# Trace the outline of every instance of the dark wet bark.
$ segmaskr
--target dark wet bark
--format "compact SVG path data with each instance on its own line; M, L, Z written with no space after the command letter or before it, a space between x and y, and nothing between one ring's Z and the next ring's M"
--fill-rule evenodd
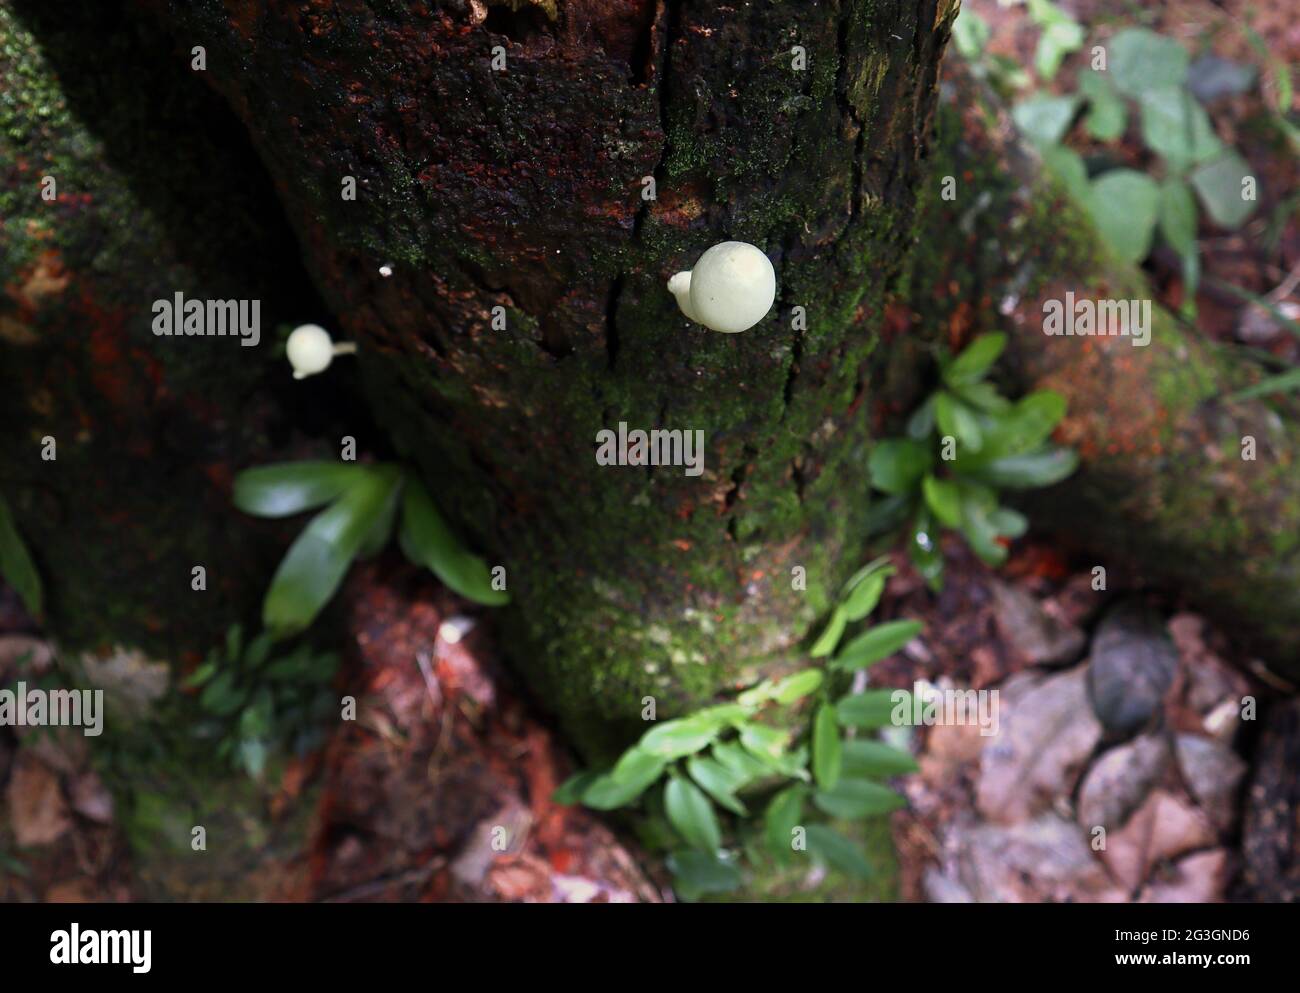
M267 529L231 509L228 489L233 472L294 446L287 412L292 382L274 351L276 323L321 315L295 257L297 251L260 166L232 114L173 56L170 41L157 24L98 3L51 5L35 0L0 3L0 375L0 484L46 583L47 627L68 650L122 642L171 659L183 650L207 650L234 620L252 618L276 554ZM256 348L229 338L160 338L151 333L152 303L178 292L192 299L261 299L262 341ZM206 568L207 591L192 590L192 567ZM55 179L56 200L40 198L44 176ZM54 439L56 459L41 459L46 437ZM333 400L333 390L317 388L316 398Z

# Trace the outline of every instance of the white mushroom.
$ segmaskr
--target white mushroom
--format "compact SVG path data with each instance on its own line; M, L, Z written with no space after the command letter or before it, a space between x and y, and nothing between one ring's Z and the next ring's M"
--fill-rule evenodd
M328 332L318 325L307 324L295 328L288 337L286 344L286 355L293 369L293 378L300 379L322 372L330 365L335 355L355 353L356 343L344 343L334 344Z
M766 255L755 246L742 242L728 241L713 246L704 252L690 272L678 272L669 280L668 287L686 318L725 334L743 332L758 323L768 313L775 299L776 285L774 269Z

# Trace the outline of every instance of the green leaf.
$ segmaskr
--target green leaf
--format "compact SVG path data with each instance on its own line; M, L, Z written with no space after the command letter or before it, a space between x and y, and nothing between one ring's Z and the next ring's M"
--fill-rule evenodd
M955 437L961 449L971 453L978 453L983 446L983 434L977 416L973 410L946 391L940 391L936 397L936 416L940 432L944 435Z
M264 769L268 753L268 746L264 740L256 738L244 738L239 741L239 765L253 778L260 778Z
M833 789L819 791L814 794L813 801L816 806L830 816L843 819L856 819L888 813L906 805L904 798L891 789L879 784L863 780L843 779Z
M725 767L740 781L745 785L756 780L764 778L772 774L770 766L756 758L735 742L715 742L710 753L718 763ZM737 789L743 788L737 785Z
M993 419L986 433L985 445L977 460L959 453L956 468L965 473L972 464L978 465L1002 456L1023 453L1040 447L1065 415L1067 405L1064 396L1054 391L1041 389L1023 397L1006 413Z
M836 706L837 719L841 725L862 728L875 728L893 725L893 714L896 707L900 705L910 710L910 705L904 697L908 696L905 691L885 689L875 689L847 696L841 699ZM894 698L895 694L902 694L897 704Z
M843 607L846 619L851 622L859 621L871 613L878 604L885 588L887 576L892 573L892 569L887 572L879 572L865 578L853 588L844 602Z
M903 647L923 630L923 623L911 620L895 620L871 628L850 642L836 658L832 664L833 668L839 671L853 671L867 667L891 655Z
M591 770L586 770L575 774L570 777L553 792L551 799L553 803L563 806L572 806L580 803L584 793L594 782L600 778L600 774Z
M1108 73L1087 70L1079 74L1078 81L1079 89L1089 103L1089 109L1084 124L1089 134L1097 140L1107 142L1117 140L1122 136L1127 124L1127 110L1124 102L1117 92Z
M792 834L794 829L799 826L803 813L804 798L807 792L806 787L796 784L777 793L770 802L765 813L764 822L764 837L769 851L780 860L787 861L792 852Z
M1035 52L1035 69L1043 80L1050 81L1054 78L1065 56L1081 47L1084 39L1084 30L1080 24L1070 21L1051 23L1040 35Z
M652 782L659 777L667 766L668 760L663 757L649 752L638 745L626 750L609 773L610 778L616 783L623 785Z
M819 785L824 789L833 788L840 775L842 754L835 709L832 705L823 703L819 708L814 719L812 736L813 754L813 774Z
M961 530L972 550L986 565L995 566L1002 564L1006 560L1008 553L1006 548L998 541L998 531L992 520L992 514L997 507L991 502L979 501L967 499L963 501Z
M855 778L896 776L917 771L918 765L911 754L878 741L866 739L850 739L843 743L844 756L843 769L845 775Z
M949 527L956 527L960 520L960 501L957 486L950 480L941 480L927 474L923 481L922 487L925 500L937 520L942 524Z
M304 461L274 464L246 470L234 477L233 504L242 511L254 516L273 518L289 516L320 507L333 501L374 469L360 464L324 461Z
M742 879L739 868L713 854L690 850L683 850L669 853L667 864L674 877L674 889L678 897L687 901L697 900L701 895L732 892L741 885Z
M1201 106L1182 85L1145 91L1140 100L1142 134L1147 147L1163 157L1176 173L1221 154L1224 146L1215 133L1207 115Z
M871 476L871 483L874 488L890 494L902 494L912 492L919 484L921 478L931 465L934 458L928 447L920 442L909 439L888 439L878 443L873 449L868 460L868 466Z
M1078 455L1072 450L1057 446L1053 446L1038 451L1008 456L991 461L979 467L971 473L983 481L999 488L1028 489L1050 486L1070 476L1078 466Z
M808 846L810 853L833 868L861 879L871 879L875 874L870 864L856 846L832 829L824 825L814 824L806 828Z
M249 704L242 712L239 723L239 733L242 739L263 739L270 733L274 711L274 698L270 689L264 687L256 692Z
M1159 188L1149 176L1131 169L1115 169L1104 174L1092 182L1092 197L1089 203L1089 210L1102 236L1121 260L1135 264L1140 262L1148 255L1159 203Z
M824 673L819 669L808 669L784 678L774 686L771 692L771 699L782 705L788 705L816 691L821 685L824 679Z
M244 653L243 662L247 671L253 671L261 667L268 657L271 649L274 644L274 639L269 632L261 632L249 642Z
M490 571L483 560L464 549L446 524L423 485L413 478L408 478L404 488L401 529L399 539L403 551L412 562L425 566L453 591L477 603L497 607L509 602L508 593L492 588Z
M233 664L241 660L243 644L243 630L241 624L235 623L226 631L226 658Z
M663 723L650 731L641 739L640 747L649 753L665 759L673 759L695 753L709 746L717 736L719 728L711 723L701 723L688 717Z
M789 741L789 732L759 724L747 724L740 729L740 740L743 747L752 754L760 758L774 758L784 753Z
M1182 180L1172 177L1163 182L1160 189L1159 223L1161 233L1170 246L1181 256L1196 250L1197 208L1190 188Z
M662 772L662 766L657 770L650 766L640 766L638 778L631 778L630 769L626 771L627 778L621 781L614 778L611 772L599 775L587 782L581 793L581 802L588 807L599 810L609 810L628 805L635 801L647 788L659 779Z
M1075 96L1055 96L1044 94L1037 94L1016 104L1012 112L1013 120L1028 139L1040 146L1057 144L1069 128L1077 109L1079 99Z
M958 387L971 385L983 379L1003 352L1007 343L1007 334L999 332L982 334L976 338L954 358L944 363L941 369L943 381L952 387Z
M380 553L389 542L393 535L395 521L400 502L400 492L398 487L394 487L393 491L381 511L376 516L362 543L358 556L362 559L369 559Z
M0 575L19 595L28 613L34 618L40 618L43 611L43 590L39 574L31 557L17 530L10 507L4 497L0 494Z
M210 680L220 669L215 661L206 661L195 669L182 683L183 687L192 689L202 686Z
M718 805L740 816L747 816L746 807L735 797L735 791L745 785L746 780L727 767L707 757L693 756L686 763L688 774L697 784L709 794Z
M282 636L294 633L307 627L337 590L376 516L390 497L399 477L395 471L375 471L364 474L342 497L312 520L292 545L275 573L263 603L263 623L270 630Z
M871 497L864 524L867 536L874 536L894 530L905 522L912 505L911 494L905 495L890 495L882 497Z
M915 519L907 545L909 558L929 587L936 592L942 588L942 580L944 569L944 560L938 544L936 526L929 508L922 508Z
M200 697L200 705L203 710L221 717L227 717L232 715L243 707L247 694L245 690L238 685L233 674L229 671L223 671L207 684Z
M961 55L968 60L974 61L981 55L991 35L991 30L987 22L972 10L963 6L953 24L952 31L953 41Z
M1070 196L1079 204L1085 207L1089 206L1092 196L1092 188L1085 163L1078 153L1067 147L1059 144L1044 147L1040 150L1045 166L1060 182Z
M1116 88L1131 97L1138 98L1150 90L1183 84L1187 76L1189 57L1187 51L1175 40L1142 28L1131 28L1119 32L1109 43L1109 71Z
M992 384L985 382L980 382L955 388L953 392L961 399L979 411L997 416L1005 414L1012 407L1011 402L999 394Z
M934 395L932 394L917 408L909 418L906 429L906 434L910 439L920 442L928 440L934 429Z
M1012 509L999 507L988 515L997 535L1015 539L1023 536L1028 529L1028 520L1024 515Z
M845 629L847 622L847 616L842 606L836 606L827 625L810 650L811 657L820 658L831 654L835 649Z
M688 719L697 722L701 725L711 725L721 730L729 726L738 726L750 716L750 709L737 703L724 703L701 709L690 715Z
M664 808L669 821L681 837L693 848L712 855L721 847L721 832L711 803L706 795L690 781L676 775L666 784L664 794Z
M1191 183L1210 216L1218 226L1229 229L1238 228L1255 210L1255 201L1244 199L1244 181L1253 175L1249 164L1236 151L1229 151L1225 155L1199 166L1189 176Z

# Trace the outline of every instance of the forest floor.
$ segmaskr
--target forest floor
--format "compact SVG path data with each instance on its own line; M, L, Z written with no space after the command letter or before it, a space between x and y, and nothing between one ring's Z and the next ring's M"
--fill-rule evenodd
M1295 688L1231 645L1231 632L1216 629L1180 604L1177 591L1095 590L1092 562L1065 559L1054 545L1030 533L999 571L980 565L958 541L947 543L947 585L934 596L902 559L877 617L921 619L926 632L871 673L881 686L999 689L1001 734L990 740L972 726L919 728L909 740L921 771L900 781L910 807L891 816L901 898L917 900L1129 900L1300 899L1292 824L1298 799L1291 764L1300 750ZM500 667L486 616L393 559L384 558L353 571L339 605L346 646L337 689L364 701L356 722L343 722L324 747L285 763L253 796L242 830L238 885L194 880L135 846L84 739L0 727L0 900L110 901L208 896L292 900L669 901L673 894L630 837L583 808L556 806L550 794L574 768L568 750ZM1203 273L1196 325L1204 335L1265 350L1288 363L1300 362L1300 342L1268 312L1219 287L1215 280L1237 285L1299 315L1300 229L1293 195L1237 232L1202 233ZM1151 25L1235 63L1259 63L1239 25L1251 6L1254 26L1276 59L1300 63L1300 28L1290 4L1173 0ZM1170 690L1146 701L1151 719L1125 741L1107 737L1087 696L1086 663L1102 652L1141 696L1149 667L1169 658L1177 671ZM50 664L53 653L7 591L0 591L0 687ZM976 0L970 5L994 26L989 49L1031 64L1035 37L1022 8ZM1162 302L1176 311L1183 296L1180 260L1158 249L1146 266ZM1243 143L1266 185L1295 194L1295 165L1226 132ZM1079 0L1071 9L1085 23L1132 23L1131 7L1111 0ZM1229 130L1257 110L1257 94L1224 95L1213 120ZM1242 698L1258 700L1258 719L1242 721ZM1138 165L1144 153L1135 141L1120 151ZM1104 851L1087 842L1099 826L1107 829Z

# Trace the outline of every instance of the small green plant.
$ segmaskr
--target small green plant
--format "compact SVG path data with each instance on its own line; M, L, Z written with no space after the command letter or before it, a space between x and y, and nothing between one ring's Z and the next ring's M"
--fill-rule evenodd
M41 579L30 554L17 531L11 510L5 498L0 493L0 576L17 592L28 612L35 618L39 618L43 610L43 593Z
M1177 40L1144 28L1128 28L1117 33L1101 47L1106 59L1078 73L1076 93L1033 92L1015 103L1012 116L1023 133L1039 148L1047 167L1090 214L1105 240L1122 260L1138 264L1149 255L1156 231L1182 259L1187 315L1194 314L1194 294L1200 278L1197 232L1201 207L1220 228L1238 229L1252 213L1256 199L1246 191L1255 181L1248 161L1222 141L1189 83L1190 55ZM1078 153L1064 143L1081 114L1084 131L1096 142L1118 145L1135 114L1143 144L1157 158L1153 174L1126 167L1090 168ZM1030 19L1042 29L1035 63L1040 79L1053 80L1065 56L1083 46L1085 30L1045 0L1029 0ZM964 8L953 29L959 50L985 77L993 77L1003 91L1033 89L1028 73L1014 77L983 50L989 36L988 24ZM1239 90L1254 85L1256 75L1252 67L1237 67L1232 85Z
M846 583L829 622L811 650L822 663L780 679L768 679L740 693L732 702L711 706L684 717L656 724L607 771L578 773L556 791L557 803L580 803L598 810L637 807L642 840L667 853L678 896L689 901L741 887L745 868L768 858L787 866L800 851L850 876L869 879L873 871L865 855L831 823L884 815L906 804L902 796L875 780L916 770L912 756L864 734L890 724L898 693L911 700L906 691L874 690L839 692L852 675L895 652L922 630L919 621L896 621L868 629L837 651L848 624L864 619L876 607L892 569L882 558L863 568ZM812 712L811 726L800 733L788 724L799 705Z
M340 661L335 653L316 653L305 642L286 652L274 652L273 636L264 632L245 643L242 626L236 623L228 630L225 645L212 650L205 661L184 681L184 687L199 691L198 704L204 716L196 729L197 737L216 740L217 758L237 765L255 779L261 777L269 757L277 751L307 752L322 741L322 722L333 713L338 701L328 692Z
M941 355L939 366L941 384L909 418L905 437L878 442L869 458L872 487L886 495L872 508L871 531L880 534L907 524L909 557L934 591L942 587L944 563L936 535L939 526L959 530L977 556L989 565L1001 565L1008 553L1001 540L1023 535L1028 525L1022 514L999 505L998 490L1049 486L1072 474L1078 462L1075 452L1047 441L1065 412L1065 398L1052 391L1036 391L1013 403L999 394L985 378L1006 345L1006 334L995 333L979 336L957 356Z
M235 481L234 504L254 517L281 518L325 506L293 543L274 576L263 603L263 625L276 637L293 635L307 627L336 592L353 560L377 554L397 531L400 546L409 560L432 570L450 589L485 606L508 603L508 595L496 585L485 562L462 547L435 507L428 492L411 471L397 465L308 461L259 467L239 474Z

